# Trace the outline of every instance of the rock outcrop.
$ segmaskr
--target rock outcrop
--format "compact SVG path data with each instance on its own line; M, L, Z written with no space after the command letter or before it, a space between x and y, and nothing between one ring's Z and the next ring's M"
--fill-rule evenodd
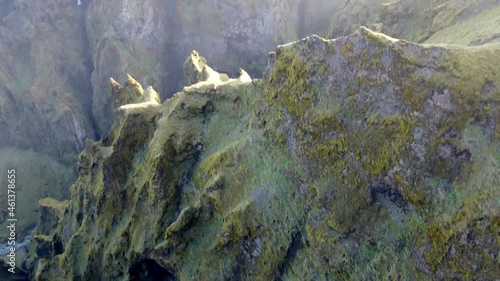
M488 0L471 0L449 1L442 0L416 1L319 0L233 1L224 0L182 1L145 0L140 2L124 0L98 1L54 1L0 0L0 56L3 62L0 66L0 146L0 158L8 158L8 151L22 152L17 158L33 153L39 157L32 166L36 171L57 163L68 166L44 180L63 179L53 188L35 183L36 177L27 173L31 197L29 202L35 202L42 194L59 198L63 195L53 192L66 187L67 178L75 178L74 165L86 139L98 139L110 129L114 117L113 98L109 93L109 77L123 77L123 73L131 73L141 84L154 87L164 100L183 87L182 60L193 49L201 51L210 62L213 69L236 76L240 67L246 68L252 77L260 77L266 65L265 53L276 46L313 33L324 35L330 25L329 33L331 37L350 34L362 24L393 36L422 43L450 43L468 45L481 45L496 42L500 39L497 21L500 2ZM34 215L21 218L29 225L34 224ZM19 169L27 171L30 167L19 165ZM26 163L29 159L20 159L20 163ZM0 165L0 170L10 168Z
M39 2L29 4L22 1L15 1L16 8L9 14L4 17L0 26L0 55L3 61L0 71L1 91L0 103L2 132L0 139L0 147L13 146L23 149L31 149L48 154L65 163L74 163L76 156L83 148L85 138L94 138L94 133L90 111L90 105L86 96L91 91L90 76L86 64L85 37L73 38L73 34L82 34L84 26L77 24L84 19L82 12L57 1Z
M76 174L72 167L82 149L86 138L96 138L91 111L90 95L92 91L87 55L83 24L83 12L64 1L0 1L0 57L2 61L0 68L0 170L4 171L15 168L19 176L18 189L18 217L19 221L18 238L22 238L36 223L37 201L43 197L50 196L60 199L69 196L68 185L76 179ZM0 197L7 198L7 180L4 175L1 180ZM6 221L0 220L0 242L6 238ZM0 212L6 209L8 205L1 203Z
M142 85L138 82L132 77L127 73L127 81L124 88L119 85L113 78L110 79L111 93L114 99L114 105L115 109L119 109L121 106L130 104L145 103L153 103L160 104L161 101L158 93L150 86L145 90L143 90Z
M413 1L409 0L386 1L381 0L356 0L346 2L336 13L327 36L332 38L349 34L355 30L361 25L367 26L375 30L400 38L419 43L440 43L470 45L481 45L492 42L500 42L500 33L497 22L500 11L499 0L460 0L456 1L446 0Z
M215 71L209 66L208 66L205 58L201 56L195 51L193 51L184 64L184 74L187 81L186 85L189 86L201 82L215 81L218 82L224 82L229 80L228 74L221 74Z
M194 83L161 104L141 101L142 85L130 81L123 87L112 81L113 96L119 96L114 124L109 134L98 142L89 141L79 158L79 178L71 188L71 198L56 227L47 229L52 224L42 217L33 235L45 238L32 244L26 267L34 280L127 280L162 277L167 280L403 280L465 279L490 280L500 275L498 264L500 216L498 184L500 180L500 46L493 44L477 47L442 45L419 45L361 28L350 35L330 41L314 36L281 46L271 55L265 79L253 81L243 73L239 79L201 81L196 74L189 78ZM44 248L42 257L36 252Z

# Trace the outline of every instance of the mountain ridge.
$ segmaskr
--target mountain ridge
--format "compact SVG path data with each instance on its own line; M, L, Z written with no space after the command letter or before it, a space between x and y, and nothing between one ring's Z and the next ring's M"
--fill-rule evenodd
M160 105L121 105L110 133L98 142L89 141L79 158L79 178L71 188L71 199L64 211L41 219L35 233L26 267L34 280L109 280L158 278L162 276L168 280L273 280L316 280L382 278L421 280L453 278L491 279L498 275L495 253L498 249L499 189L500 129L499 46L494 44L475 47L452 45L422 45L392 38L361 27L351 35L329 40L314 36L280 46L270 56L265 78L244 82L239 79L201 81L185 88ZM138 88L137 83L127 83L125 93L134 93ZM48 221L58 221L57 226L47 229Z

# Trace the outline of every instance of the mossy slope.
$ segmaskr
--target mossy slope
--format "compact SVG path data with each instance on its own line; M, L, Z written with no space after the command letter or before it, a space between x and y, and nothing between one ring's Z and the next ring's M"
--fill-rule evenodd
M72 198L51 239L54 258L37 257L33 250L27 267L35 280L117 280L143 278L157 267L172 280L373 280L490 279L498 275L499 225L499 150L500 54L498 46L469 47L420 45L398 40L361 28L351 35L333 40L311 37L279 47L271 56L265 79L243 82L239 79L203 81L186 88L160 106L156 103L129 104L118 108L116 121L108 137L96 143L89 142L80 157L80 177L72 187Z

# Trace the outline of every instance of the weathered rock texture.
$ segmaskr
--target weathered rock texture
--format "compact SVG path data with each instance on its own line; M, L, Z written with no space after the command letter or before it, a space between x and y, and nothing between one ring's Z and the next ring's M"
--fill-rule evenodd
M341 9L337 11L328 33L328 37L336 37L349 34L362 25L398 38L402 38L410 41L422 43L443 43L469 45L478 45L500 41L500 30L498 26L498 19L500 15L500 0L423 0L419 1L403 0L390 1L376 0L356 0L347 2Z
M112 99L109 93L109 77L121 77L126 72L137 78L141 84L150 85L166 95L170 91L176 88L180 77L174 72L170 72L168 66L177 64L171 58L175 58L170 47L173 43L171 35L174 28L174 22L169 17L176 13L167 16L167 12L175 12L169 1L154 0L140 1L116 0L118 1L90 1L87 6L85 25L89 40L90 52L94 68L91 79L93 88L92 101L93 114L97 118L99 130L103 133L108 131L113 121Z
M81 24L82 12L68 3L34 1L29 4L16 0L16 9L4 18L0 28L1 32L0 51L3 62L0 71L0 77L2 86L0 103L2 131L0 138L0 146L12 145L23 149L30 148L56 156L63 160L68 155L68 163L74 162L75 158L71 159L71 155L83 150L85 137L93 137L93 132L90 115L90 105L86 96L92 90L86 65L85 36L74 38L74 34L83 34L84 30Z
M90 1L86 14L86 25L94 68L92 75L93 95L93 112L101 131L107 132L113 120L111 101L107 90L109 76L118 77L126 71L137 78L140 83L150 85L159 90L164 99L182 87L181 58L187 57L192 50L197 50L204 54L214 69L235 75L240 67L247 69L251 75L260 76L266 64L265 54L276 45L298 39L299 34L309 32L325 33L330 22L330 17L342 1L310 1L306 6L305 1L293 0L263 1L226 0L222 1L208 0L201 1L149 0L142 1L117 0L113 1ZM322 17L311 16L320 9Z
M87 138L95 140L110 129L114 114L114 97L109 90L109 77L124 77L119 83L127 83L124 73L131 73L144 87L136 102L159 100L159 95L148 86L153 86L163 98L182 88L182 59L194 49L200 50L214 69L235 76L240 66L247 69L252 76L259 76L266 64L264 53L275 46L312 33L325 34L328 26L331 37L350 34L362 24L394 36L423 43L449 43L474 46L493 44L500 39L499 20L499 0L462 0L458 1L436 0L417 1L403 0L390 2L359 0L344 1L305 0L249 1L208 0L198 1L151 0L139 1L116 0L108 1L81 0L82 6L71 0L0 0L0 58L0 170L15 168L22 173L20 195L24 208L18 214L22 224L18 230L21 238L35 223L35 203L40 197L51 196L62 200L67 194L67 185L74 180L74 163ZM493 93L497 83L493 81L485 84L481 90L485 93ZM443 144L438 148L442 156L455 153L453 148ZM425 161L424 144L416 143L413 147ZM0 241L5 238L5 225L0 221ZM446 94L432 102L448 104ZM451 162L458 164L468 154L462 154ZM250 82L249 76L241 75L239 82ZM5 194L5 184L1 184L0 195ZM215 87L217 83L205 83L204 87ZM222 74L220 83L228 79L227 75ZM496 127L490 130L492 135L498 132ZM5 214L5 208L0 207L0 214ZM301 144L292 139L294 147ZM469 64L473 66L477 63L471 59ZM197 91L195 86L186 91ZM118 100L125 104L132 101Z
M155 102L126 104L117 108L115 122L109 135L97 142L88 142L79 159L79 178L71 188L71 199L56 227L42 217L36 230L27 267L34 280L129 280L162 277L167 280L415 280L463 279L491 280L499 276L500 180L500 47L494 44L478 47L414 44L360 28L353 34L329 41L315 36L279 47L270 57L270 63L264 80L234 79L224 82L216 79L200 82L185 88L161 105ZM141 86L129 82L121 91L135 95ZM44 249L42 257L35 249Z
M69 194L67 184L75 180L75 174L70 167L75 163L78 153L83 149L85 138L95 138L89 95L92 91L86 57L86 46L83 25L83 12L67 1L1 1L0 6L2 20L0 24L0 57L2 61L0 67L0 170L4 172L15 167L19 176L18 218L20 223L17 230L21 238L26 230L36 224L35 203L42 197L51 196L61 199ZM6 200L6 176L2 176L0 191L2 200ZM0 223L0 241L5 238L6 229L3 219ZM6 204L1 203L0 212L7 208Z
M260 1L168 1L156 0L134 1L123 0L103 1L82 0L80 5L74 0L0 0L0 56L2 60L0 67L0 148L8 148L12 151L32 150L41 157L33 162L42 167L56 161L72 168L87 139L96 139L109 130L113 121L113 98L109 92L109 77L122 77L124 73L129 73L145 86L152 86L165 98L182 87L183 76L181 69L183 61L177 59L186 57L193 49L203 50L216 69L221 69L235 74L242 65L253 74L260 74L265 65L265 53L278 44L297 39L300 29L298 0ZM62 187L49 188L35 183L36 178L27 166L18 166L34 184L26 187L34 196L31 200L37 201L36 194L46 194L58 198L63 194L54 193ZM62 169L47 181L75 176L71 169ZM308 32L316 22L313 18L303 24ZM29 225L35 223L35 216L21 217ZM4 149L0 157L5 159L9 156L8 149ZM311 8L318 7L323 1L317 0ZM307 17L307 9L300 9L304 12L301 18ZM0 166L3 171L12 167ZM14 156L20 158L28 152ZM322 11L334 8L330 5Z
M5 147L0 149L0 166L7 175L7 170L14 169L16 172L16 217L18 220L16 224L17 234L18 241L22 241L27 229L33 229L37 221L39 208L38 203L39 199L50 196L62 201L70 196L68 187L75 181L75 175L72 169L56 161L49 155L32 151L18 149L14 147ZM8 185L7 176L0 180L3 188L0 191L0 197L5 201L0 206L0 242L4 243L9 236L8 223L7 221L8 217L7 187Z

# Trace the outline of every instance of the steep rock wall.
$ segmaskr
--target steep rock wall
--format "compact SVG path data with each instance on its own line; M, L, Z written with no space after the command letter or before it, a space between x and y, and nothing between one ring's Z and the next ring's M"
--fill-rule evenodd
M124 1L98 1L82 0L82 6L71 0L53 1L0 0L2 22L0 26L0 52L3 62L0 66L0 136L0 158L17 157L19 161L0 161L0 170L15 167L24 172L30 191L25 190L30 207L25 218L26 230L35 223L33 215L37 198L46 194L60 199L65 186L72 181L74 163L87 138L96 139L109 130L113 121L112 97L109 93L108 77L123 77L125 72L130 73L146 86L152 85L164 99L182 86L181 58L185 57L194 49L200 50L215 69L234 75L241 66L257 77L265 66L265 53L276 45L313 33L323 34L331 21L330 36L348 35L360 25L366 25L400 38L431 43L456 43L466 45L481 45L497 42L500 37L498 28L499 0L461 1L430 0L426 1L352 1L227 1ZM493 87L487 84L484 91ZM45 185L54 181L55 186Z
M328 37L334 38L343 35L347 35L362 25L398 38L421 43L441 43L471 45L480 45L492 42L499 42L500 30L498 26L499 8L500 0L461 0L457 1L445 0L430 0L414 1L408 0L386 1L379 0L373 1L357 0L355 1L347 1L337 12L337 16L332 19L332 23L328 32Z
M86 137L94 137L90 107L87 96L91 89L86 57L86 45L84 36L74 37L83 34L83 15L79 9L69 3L60 3L56 1L43 2L33 1L28 4L21 1L15 1L16 9L4 18L1 26L2 32L1 49L3 62L0 74L2 81L1 115L2 133L0 140L0 146L10 145L25 149L29 148L38 150L72 162L71 155L81 151Z
M0 169L18 168L30 184L29 202L36 202L41 193L60 198L64 193L57 193L74 178L73 168L78 154L83 149L85 139L96 139L109 130L113 121L112 97L109 93L109 77L121 77L126 71L139 79L142 84L155 87L164 98L182 87L182 62L178 58L187 56L192 49L202 49L216 68L236 73L242 64L254 74L261 72L265 65L265 52L277 44L298 38L298 1L251 2L245 1L121 1L81 1L81 6L74 0L54 1L41 1L5 0L0 2L0 56L3 62L0 67L0 146L1 158L6 159L16 152L18 161L1 161ZM32 171L43 171L45 166L51 167L58 162L68 166L57 173ZM57 186L51 188L36 183L36 179L41 177L41 182L47 180L57 182ZM35 222L35 216L31 215L22 218L31 227ZM35 204L29 203L31 213L36 210ZM311 26L315 21L308 20L303 26ZM19 233L26 232L24 226Z
M167 1L151 0L139 2L124 0L108 2L90 1L86 15L86 25L93 57L94 71L92 75L93 95L93 109L100 128L104 132L109 130L113 118L110 99L107 93L107 79L112 76L118 77L122 72L129 72L145 85L150 85L157 89L164 98L182 87L182 73L178 71L183 63L178 58L185 58L193 49L200 50L215 69L235 75L240 67L247 69L252 76L260 76L266 64L265 55L268 50L279 44L298 39L300 33L312 32L324 33L329 23L322 25L325 21L329 21L341 1L308 1L307 5L296 0L260 1L215 1L211 0L197 1Z
M61 199L69 194L67 186L75 179L75 173L72 168L79 152L83 149L85 138L96 138L89 95L92 91L88 66L86 45L83 24L83 12L71 1L2 1L0 8L4 12L0 26L0 56L2 60L0 67L0 170L16 169L20 178L19 185L19 218L18 238L22 238L28 229L32 228L36 222L37 200L47 195ZM2 177L0 192L2 198L6 198L7 190L6 177ZM5 221L2 216L1 222L0 241L6 237ZM2 204L0 212L6 211L7 205Z
M280 46L270 56L265 79L242 82L243 78L226 81L209 79L185 88L161 105L140 103L120 106L111 132L99 142L89 142L79 159L79 178L72 187L71 199L56 227L49 229L43 217L34 235L45 244L33 243L27 268L34 280L115 280L139 278L159 274L168 280L346 280L386 279L431 280L453 278L491 279L498 275L498 254L500 158L500 54L498 45L475 47L420 45L391 38L362 27L351 35L334 40L325 40L316 36ZM127 82L125 93L134 93L141 87L135 82ZM36 249L45 249L43 257Z

